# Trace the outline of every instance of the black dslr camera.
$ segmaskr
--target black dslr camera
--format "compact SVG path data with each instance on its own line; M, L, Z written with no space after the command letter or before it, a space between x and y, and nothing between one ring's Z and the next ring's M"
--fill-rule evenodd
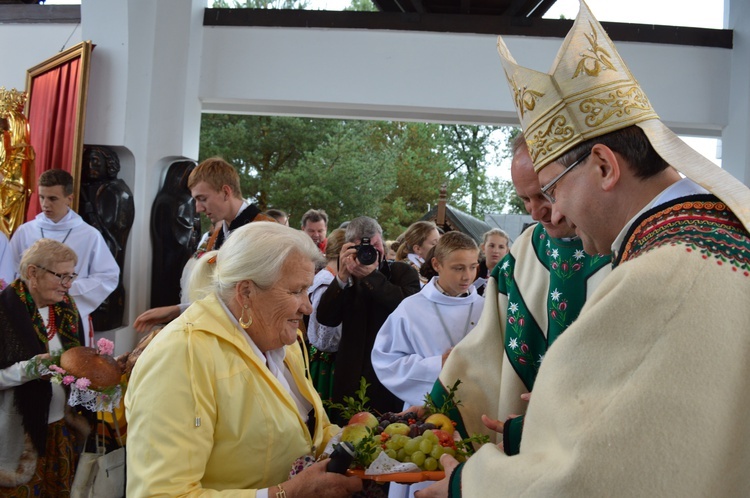
M363 265L370 265L374 263L378 260L378 252L376 248L370 244L370 238L363 237L359 245L353 246L356 251L356 259Z

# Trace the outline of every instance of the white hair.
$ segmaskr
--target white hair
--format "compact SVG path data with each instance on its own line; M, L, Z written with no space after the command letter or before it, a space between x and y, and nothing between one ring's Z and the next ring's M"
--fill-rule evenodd
M288 257L292 254L299 254L307 258L315 265L324 262L324 257L310 237L303 232L274 222L253 222L236 229L218 251L213 276L213 289L225 303L229 302L234 294L237 283L246 280L251 280L262 289L270 288L281 276L281 268Z

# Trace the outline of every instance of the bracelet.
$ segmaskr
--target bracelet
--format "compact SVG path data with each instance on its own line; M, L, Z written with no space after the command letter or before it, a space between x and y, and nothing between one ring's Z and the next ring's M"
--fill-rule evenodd
M276 493L276 498L287 498L286 492L285 491L281 485L282 484L277 484L278 491Z

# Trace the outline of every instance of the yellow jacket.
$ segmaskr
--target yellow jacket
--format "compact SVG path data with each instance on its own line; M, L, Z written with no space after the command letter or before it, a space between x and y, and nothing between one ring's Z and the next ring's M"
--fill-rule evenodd
M285 363L290 370L301 393L314 407L316 418L315 434L313 440L292 398L253 351L247 341L222 308L215 294L195 303L157 336L140 357L131 377L125 400L128 424L127 493L129 497L152 496L255 496L255 489L266 488L287 480L293 461L315 449L316 457L339 428L328 421L320 398L307 378L301 349L296 345L286 347Z

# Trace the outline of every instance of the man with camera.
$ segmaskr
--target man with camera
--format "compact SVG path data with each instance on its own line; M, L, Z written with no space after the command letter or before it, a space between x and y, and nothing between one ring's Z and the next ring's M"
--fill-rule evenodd
M389 262L385 259L381 228L375 219L363 216L352 220L346 228L345 242L340 253L336 283L331 284L321 298L317 311L317 319L322 325L335 326L342 325L342 336L335 362L332 401L341 403L344 396L352 396L359 387L360 377L364 377L370 386L367 391L370 408L379 412L400 411L403 403L380 383L372 367L370 355L377 334L381 326L402 300L420 290L418 273L409 264L398 262Z

